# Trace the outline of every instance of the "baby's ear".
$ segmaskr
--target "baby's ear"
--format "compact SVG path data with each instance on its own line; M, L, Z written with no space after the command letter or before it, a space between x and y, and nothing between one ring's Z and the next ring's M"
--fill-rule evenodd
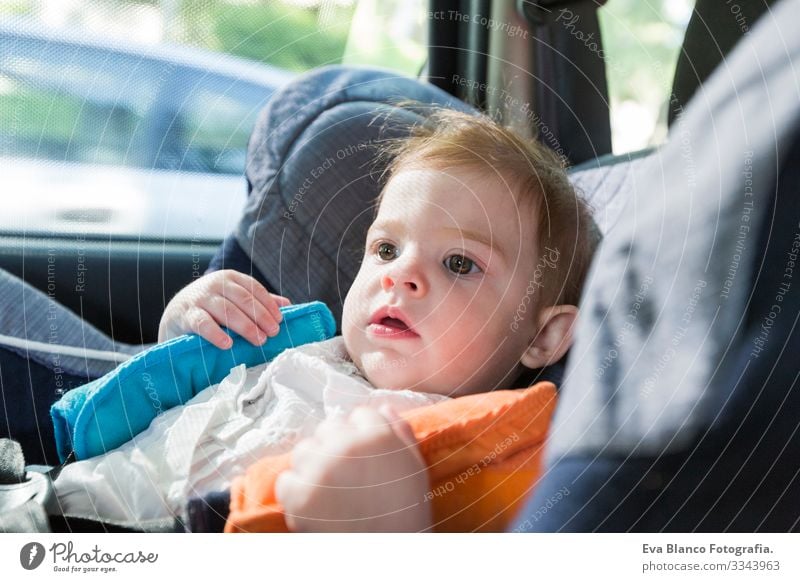
M538 332L521 358L521 363L528 368L535 369L550 365L560 360L571 346L574 326L578 313L578 307L571 305L557 305L541 309L538 320L539 324Z

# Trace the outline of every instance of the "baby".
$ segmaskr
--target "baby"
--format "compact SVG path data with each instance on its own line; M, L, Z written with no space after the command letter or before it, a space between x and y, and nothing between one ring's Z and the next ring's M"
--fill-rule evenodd
M486 118L443 110L433 115L430 124L386 150L394 159L388 169L390 178L378 201L378 213L368 232L363 263L345 299L342 320L342 337L352 360L375 388L407 389L455 396L512 387L524 369L536 369L559 360L568 349L580 291L598 236L587 208L576 196L556 156L543 146L524 140ZM166 308L159 328L159 342L186 333L197 333L224 350L232 344L221 324L259 345L278 332L281 305L289 305L289 299L268 293L257 281L236 271L221 271L204 276L177 294Z
M368 382L376 394L417 393L405 401L417 406L443 398L514 387L525 370L540 368L560 360L569 347L580 291L598 236L587 208L576 196L557 158L546 147L524 140L486 118L442 110L410 137L387 147L389 179L379 198L377 215L368 232L363 262L343 304L342 337L327 341L340 342L342 359ZM292 529L418 530L431 518L419 502L426 487L425 471L409 430L393 408L356 408L351 415L326 422L293 449L292 469L281 476L275 488ZM277 333L283 307L290 299L269 293L251 277L229 270L205 275L178 293L167 306L160 324L159 342L193 331L224 350L232 344L221 324L259 346ZM367 398L370 404L396 401L388 398ZM307 390L308 374L298 384L298 391ZM304 353L323 356L313 345Z
M569 347L581 288L599 235L588 210L574 192L557 158L545 147L521 138L484 117L441 111L411 137L391 147L390 178L379 199L378 213L368 232L363 263L345 299L342 321L343 339L350 358L375 388L406 389L455 396L515 386L524 370L542 367L560 360ZM427 489L425 469L408 426L390 409L359 408L346 420L327 421L293 450L292 469L281 476L275 489L292 530L418 531L430 524L429 505L419 503ZM159 340L195 331L223 348L231 341L217 324L222 324L258 343L275 334L281 317L277 308L289 300L270 294L250 277L230 271L210 274L180 292L165 310Z

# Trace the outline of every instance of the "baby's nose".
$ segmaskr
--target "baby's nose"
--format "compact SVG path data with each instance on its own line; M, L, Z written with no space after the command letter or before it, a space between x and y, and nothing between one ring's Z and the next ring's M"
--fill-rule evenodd
M408 293L416 297L422 297L427 291L427 284L423 275L417 271L403 269L384 274L381 278L381 287L385 292L391 291Z

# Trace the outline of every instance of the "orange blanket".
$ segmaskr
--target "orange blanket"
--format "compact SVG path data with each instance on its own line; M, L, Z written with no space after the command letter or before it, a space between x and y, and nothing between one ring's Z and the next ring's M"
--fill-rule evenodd
M426 463L431 487L424 502L432 503L435 531L450 532L481 531L505 531L538 480L544 443L555 407L556 393L553 383L541 382L526 389L498 391L467 396L412 410L401 415L409 422L417 439L419 449ZM263 459L249 468L245 475L237 478L232 486L229 518L225 528L226 532L288 532L282 509L274 495L274 484L278 474L289 467L290 454Z

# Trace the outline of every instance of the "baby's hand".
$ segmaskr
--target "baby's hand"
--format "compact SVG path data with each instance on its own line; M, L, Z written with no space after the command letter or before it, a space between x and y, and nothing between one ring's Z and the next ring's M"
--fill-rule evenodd
M344 531L378 532L422 531L429 527L432 521L429 505L424 502L424 497L429 488L426 468L409 425L388 408L383 408L380 413L368 408L357 408L346 421L326 421L319 426L314 436L299 443L292 453L292 468L279 475L275 487L276 498L283 505L288 527L293 531L337 532Z
M277 335L282 317L279 307L291 304L290 300L282 296L270 294L255 278L233 270L223 270L208 274L191 283L175 295L166 308L159 324L158 342L162 342L186 333L196 333L222 349L230 348L233 340L220 328L221 324L239 334L255 345L262 345L267 337Z

